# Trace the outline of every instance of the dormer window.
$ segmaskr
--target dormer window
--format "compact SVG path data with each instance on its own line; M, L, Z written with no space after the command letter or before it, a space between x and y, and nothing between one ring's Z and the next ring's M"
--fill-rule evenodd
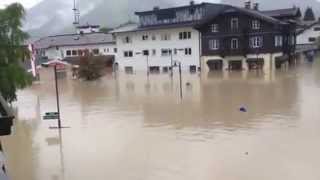
M260 21L258 20L252 20L252 29L256 30L259 29L260 29Z
M190 15L194 15L195 13L195 9L193 8L192 7L189 11Z
M239 47L239 42L237 38L233 38L231 41L231 49L238 49Z
M211 27L211 32L215 33L218 32L219 32L219 25L217 24L212 24Z
M239 27L239 19L237 18L232 18L231 21L231 29L233 30L237 30Z

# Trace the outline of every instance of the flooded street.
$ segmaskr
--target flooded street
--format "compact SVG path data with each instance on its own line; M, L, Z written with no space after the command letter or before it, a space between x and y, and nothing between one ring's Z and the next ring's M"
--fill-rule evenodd
M45 112L56 111L55 91L52 70L43 70L41 83L19 92L19 100L16 104L18 117L15 123L14 135L1 139L8 161L8 172L12 180L154 180L268 180L272 179L291 180L320 180L320 150L320 62L318 61L313 65L303 64L297 67L264 75L253 72L248 73L212 74L202 78L197 74L183 74L183 100L180 100L179 89L179 78L176 72L172 81L168 74L154 75L147 78L145 72L132 75L119 74L117 78L109 76L97 82L82 82L68 78L59 80L62 118L62 125L69 127L60 131L48 128L57 125L56 121L41 120ZM240 112L240 107L245 107L247 112Z

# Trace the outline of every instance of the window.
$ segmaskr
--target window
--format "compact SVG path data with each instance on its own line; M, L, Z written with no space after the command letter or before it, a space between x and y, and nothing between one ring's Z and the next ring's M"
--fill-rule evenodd
M71 56L71 51L69 50L67 50L66 53L67 56Z
M131 51L124 51L124 57L133 57L133 52Z
M153 49L152 51L152 55L155 56L156 54L156 49Z
M215 50L219 49L220 44L219 40L215 39L211 40L209 40L209 47L211 50Z
M252 23L252 29L256 29L254 30L260 29L260 21L258 20L253 20Z
M191 73L196 73L197 71L197 66L193 65L189 67L190 74Z
M133 74L133 67L132 66L128 66L126 67L125 68L125 72L128 74Z
M72 56L77 56L77 50L72 50Z
M170 34L161 34L161 40L166 41L171 39L171 38Z
M160 72L160 67L158 66L150 66L149 69L150 72L155 74L159 74Z
M144 41L148 40L148 35L143 35L142 38L143 42Z
M174 55L177 55L178 51L175 47L174 51Z
M309 42L315 42L316 40L316 38L312 37L310 37L309 40Z
M169 69L168 67L163 67L162 70L163 73L168 73Z
M129 36L125 36L127 37L123 38L123 43L131 43L132 41L132 40Z
M279 35L276 35L275 38L275 47L282 47L283 45L283 36Z
M315 26L314 31L320 31L320 27L316 27Z
M192 53L192 49L190 48L185 48L185 55L191 55Z
M238 49L239 47L239 42L237 38L233 38L232 40L231 38L231 49Z
M212 24L211 27L211 32L215 32L213 33L219 32L219 25L217 24Z
M191 32L180 32L179 34L179 38L180 40L187 39L191 39Z
M156 35L152 35L152 40L155 41L156 39Z
M114 53L117 53L117 48L115 48L113 49Z
M99 53L99 49L93 49L92 51L94 55L98 55Z
M250 40L249 44L250 42L250 47L253 48L258 48L262 47L263 43L263 38L260 36L254 36L256 37L251 37Z
M170 54L170 49L161 49L161 56L169 56Z
M145 56L149 56L149 50L143 50L143 55Z
M104 47L104 52L106 52L106 49Z
M195 8L191 8L189 11L190 15L194 15L195 13Z
M232 18L231 21L231 29L233 30L237 30L239 27L239 22L238 18Z

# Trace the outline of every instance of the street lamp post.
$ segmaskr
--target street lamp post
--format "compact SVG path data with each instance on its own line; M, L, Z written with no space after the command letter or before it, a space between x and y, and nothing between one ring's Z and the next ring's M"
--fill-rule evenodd
M177 67L177 65L179 69L179 73L180 89L180 96L181 100L183 98L182 83L182 68L181 61L175 61L173 66L173 60L172 51L170 48L171 60L171 77L173 77L173 67ZM184 49L175 49L175 51L180 52L180 51L184 51Z
M57 110L58 116L57 114L58 120L58 127L59 129L63 128L61 126L60 109L60 103L59 94L58 83L57 70L57 66L55 63L54 68L54 72L55 84L56 94Z
M180 88L180 98L182 99L183 98L182 83L182 71L181 62L177 61L176 61L174 65L174 67L178 67L179 69L179 74Z

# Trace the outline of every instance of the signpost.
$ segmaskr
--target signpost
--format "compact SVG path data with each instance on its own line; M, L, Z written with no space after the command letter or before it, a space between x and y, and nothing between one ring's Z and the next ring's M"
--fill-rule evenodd
M64 70L64 66L59 65L59 63L55 63L54 66L54 74L55 84L56 98L57 112L47 112L43 118L45 120L57 120L58 122L58 127L49 127L52 129L60 129L65 128L67 127L62 127L61 121L60 106L59 92L58 83L58 79L57 70L59 67L59 70Z

